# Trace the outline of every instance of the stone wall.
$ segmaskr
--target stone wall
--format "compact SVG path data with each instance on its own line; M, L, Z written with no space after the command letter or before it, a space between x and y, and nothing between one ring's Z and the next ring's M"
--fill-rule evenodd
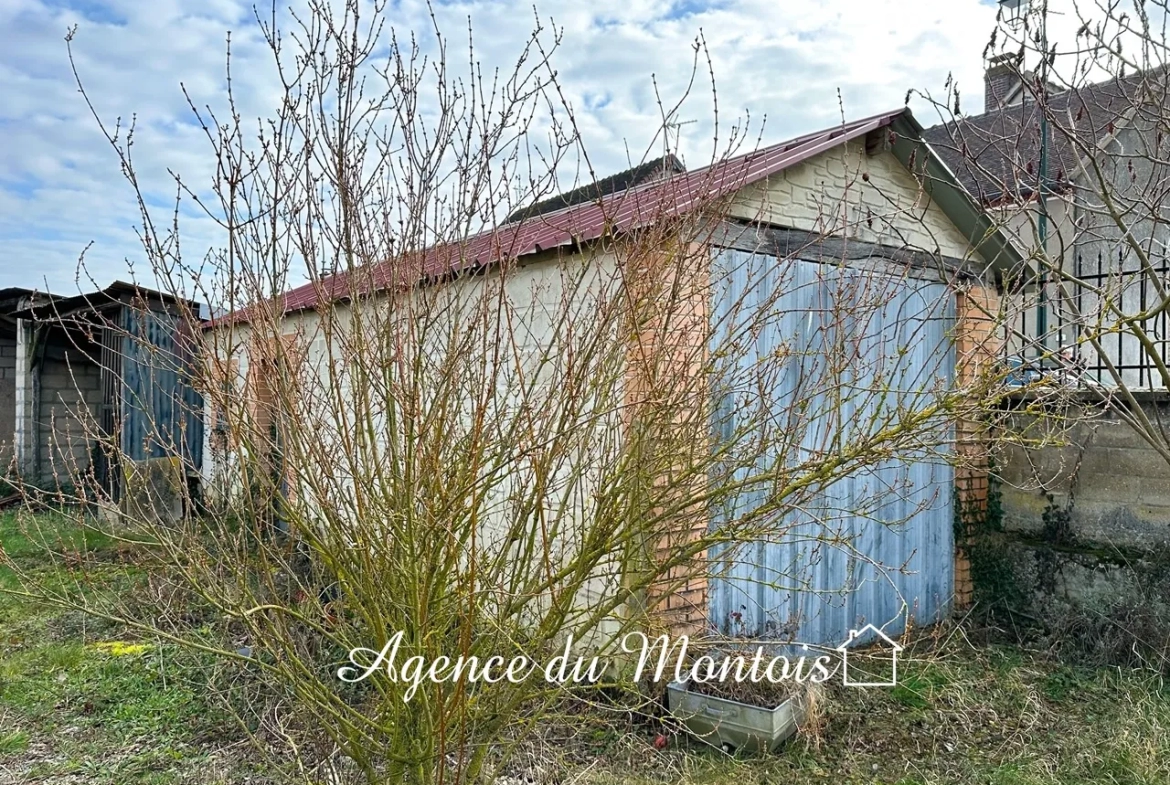
M1116 413L1104 413L1096 404L1081 403L1042 421L1033 415L1015 414L1008 423L1015 437L1049 446L1027 447L1016 445L1003 447L998 454L1000 529L984 539L982 574L985 585L975 587L987 603L1012 606L1059 636L1080 635L1095 625L1118 630L1135 627L1134 614L1141 615L1143 632L1132 631L1138 646L1170 636L1170 464ZM1155 423L1170 419L1170 402L1143 402L1141 413ZM1130 619L1119 626L1111 620Z

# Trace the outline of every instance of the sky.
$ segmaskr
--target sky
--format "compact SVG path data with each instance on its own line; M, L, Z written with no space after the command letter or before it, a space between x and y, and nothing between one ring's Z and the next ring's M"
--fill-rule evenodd
M116 118L135 117L134 160L141 187L165 220L175 193L173 171L199 192L212 178L214 157L187 104L183 88L197 105L224 108L225 46L231 31L233 85L242 116L269 116L279 94L273 63L249 4L225 0L0 0L0 235L0 287L19 286L71 294L134 278L149 285L151 275L135 228L140 220L133 192L122 175L118 159L76 86L64 39L70 28L76 67L98 116L112 128ZM853 118L901 107L911 87L941 95L949 73L957 80L965 107L983 106L982 53L995 23L996 5L987 0L598 0L587 3L537 3L537 13L561 30L562 39L553 61L598 175L619 170L661 146L654 86L669 100L685 94L697 35L705 39L716 84L723 133L750 113L752 131L764 145ZM514 62L533 27L532 0L475 0L437 4L434 9L440 28L462 41L470 18L477 55L487 67ZM677 149L690 166L710 159L714 124L710 82L702 77L680 109ZM223 240L214 222L185 207L181 216L185 257L196 258ZM385 9L385 22L401 35L429 29L427 6L416 0L398 0ZM910 104L924 126L938 122L927 103Z

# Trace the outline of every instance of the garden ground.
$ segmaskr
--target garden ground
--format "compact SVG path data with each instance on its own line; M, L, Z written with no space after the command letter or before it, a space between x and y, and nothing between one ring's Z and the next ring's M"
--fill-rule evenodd
M612 783L840 783L984 783L991 785L1170 783L1170 691L1156 672L1130 669L1070 667L1023 647L974 642L984 631L960 624L911 645L896 689L836 689L823 700L820 724L771 757L735 758L668 731L663 750L653 744L663 726L588 709L571 723L550 723L517 755L515 782ZM159 640L144 640L109 623L0 591L0 783L260 783L274 778L208 687L211 662ZM83 544L65 520L42 515L61 552L72 550L96 564L87 592L129 592L146 577L117 544L90 537ZM11 513L0 516L0 542L11 559L50 582L69 565L52 566L21 532ZM18 588L14 572L0 565L0 590Z

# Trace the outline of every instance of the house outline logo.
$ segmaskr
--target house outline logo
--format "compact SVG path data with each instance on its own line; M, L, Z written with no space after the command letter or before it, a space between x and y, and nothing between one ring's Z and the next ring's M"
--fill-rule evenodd
M850 630L847 639L834 649L839 652L842 665L842 685L852 687L892 687L897 685L897 670L899 653L905 648L872 623L867 623L863 628ZM860 637L866 636L870 633L874 633L879 640L892 652L892 661L893 665L891 678L887 681L854 681L849 674L849 655L851 644Z

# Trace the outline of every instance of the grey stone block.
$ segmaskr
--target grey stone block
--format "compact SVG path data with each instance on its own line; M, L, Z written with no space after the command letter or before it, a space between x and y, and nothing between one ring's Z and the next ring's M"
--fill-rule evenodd
M1047 504L1047 500L1035 493L1023 503L1005 504L1005 509L1003 515L1003 525L1007 531L1033 535L1037 534L1043 529L1042 514Z
M1096 422L1086 435L1091 446L1100 448L1117 447L1135 447L1142 443L1140 438L1129 425L1113 418L1103 418Z
M1093 475L1082 474L1079 479L1076 491L1076 498L1081 501L1110 503L1121 505L1133 503L1160 506L1170 506L1170 481L1161 482L1145 477L1123 474L1119 472L1110 472Z
M1136 503L1110 504L1078 500L1071 513L1071 525L1078 542L1087 546L1110 547L1145 550L1170 547L1170 506L1140 504Z
M1102 450L1090 448L1085 457L1091 455L1095 458L1103 451L1104 455L1094 462L1094 468L1100 471L1122 476L1132 476L1143 477L1170 483L1170 465L1155 452L1147 447L1112 447Z
M1018 586L1026 592L1026 600L1034 613L1041 617L1054 612L1072 609L1099 609L1109 607L1139 594L1138 585L1142 564L1125 565L1121 560L1103 560L1101 555L1075 551L1064 551L1020 544L1015 544L1008 549L1007 558Z

